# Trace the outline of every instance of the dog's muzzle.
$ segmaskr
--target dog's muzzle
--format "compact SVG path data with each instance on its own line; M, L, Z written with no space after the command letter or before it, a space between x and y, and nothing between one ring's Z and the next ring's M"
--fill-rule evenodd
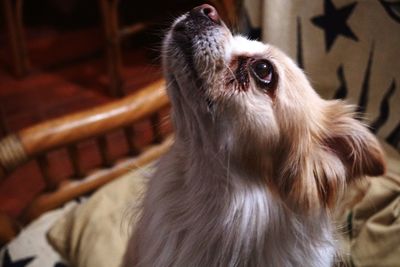
M220 81L222 76L221 72L226 64L225 61L225 53L227 44L232 36L229 30L221 19L215 8L208 4L204 4L193 9L176 20L172 26L167 36L165 43L164 66L169 74L173 76L181 88L195 88L204 93L205 87L209 91L213 90L213 86L218 77Z

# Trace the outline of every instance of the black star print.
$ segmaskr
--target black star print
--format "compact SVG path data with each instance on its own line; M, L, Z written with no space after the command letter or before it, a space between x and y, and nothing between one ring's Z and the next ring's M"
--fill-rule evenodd
M400 23L400 1L395 1L379 0L380 2L383 6L385 10L391 18L393 18L396 22Z
M339 35L342 35L353 40L358 41L358 39L351 29L349 27L346 22L348 18L352 12L357 3L352 3L338 9L333 5L332 0L324 0L324 15L317 16L311 19L312 23L317 26L321 28L325 31L325 37L326 51L330 50L334 42Z
M24 267L30 263L35 257L31 257L20 259L16 261L12 261L12 260L8 251L8 249L6 249L4 254L3 263L2 267Z

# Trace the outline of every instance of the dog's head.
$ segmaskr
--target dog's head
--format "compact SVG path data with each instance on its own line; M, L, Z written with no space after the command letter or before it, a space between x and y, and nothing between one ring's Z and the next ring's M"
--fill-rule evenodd
M352 108L340 101L327 101L320 98L313 89L303 73L290 58L273 46L250 40L240 36L233 36L221 20L216 10L208 5L201 5L177 19L165 39L163 53L164 67L168 83L168 91L172 102L177 138L194 146L198 153L202 152L228 156L231 168L250 177L262 178L271 190L296 208L331 207L338 193L348 182L364 175L374 176L382 174L385 168L382 152L376 139L360 122L353 118Z

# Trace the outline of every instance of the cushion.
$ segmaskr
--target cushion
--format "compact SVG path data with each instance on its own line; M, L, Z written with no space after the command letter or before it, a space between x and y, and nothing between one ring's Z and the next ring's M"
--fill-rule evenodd
M374 178L370 178L361 183L356 183L346 194L345 198L342 202L342 208L338 213L338 220L340 224L345 226L342 231L343 235L343 251L344 259L348 264L348 266L397 266L400 261L400 244L399 240L400 232L400 154L390 146L383 143L383 146L386 153L387 173L383 176Z
M62 208L45 213L20 232L17 237L1 249L0 254L0 266L3 267L15 266L44 267L60 267L67 266L65 261L53 248L46 240L46 233L55 222L60 218L66 215L71 210L77 206L82 199L78 201L72 201L68 203Z
M132 215L135 210L135 206L143 192L146 178L151 171L152 167L148 166L125 175L100 189L83 205L73 210L66 216L57 221L48 233L48 239L55 249L68 260L71 266L82 267L106 267L119 266L123 256L134 218Z

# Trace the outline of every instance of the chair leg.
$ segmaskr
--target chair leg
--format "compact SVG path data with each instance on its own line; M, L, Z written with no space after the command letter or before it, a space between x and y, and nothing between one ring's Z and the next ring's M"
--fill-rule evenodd
M5 118L3 109L0 106L0 138L5 136L9 133Z
M23 0L2 0L3 6L4 15L8 34L8 37L11 49L13 61L13 70L15 75L20 78L24 76L28 73L29 69L29 62L25 39L24 36L23 23L22 12L22 8Z
M118 0L99 0L99 3L103 20L103 25L105 33L108 71L110 83L110 94L116 97L120 97L124 96L122 74L122 64L120 43L118 21Z

